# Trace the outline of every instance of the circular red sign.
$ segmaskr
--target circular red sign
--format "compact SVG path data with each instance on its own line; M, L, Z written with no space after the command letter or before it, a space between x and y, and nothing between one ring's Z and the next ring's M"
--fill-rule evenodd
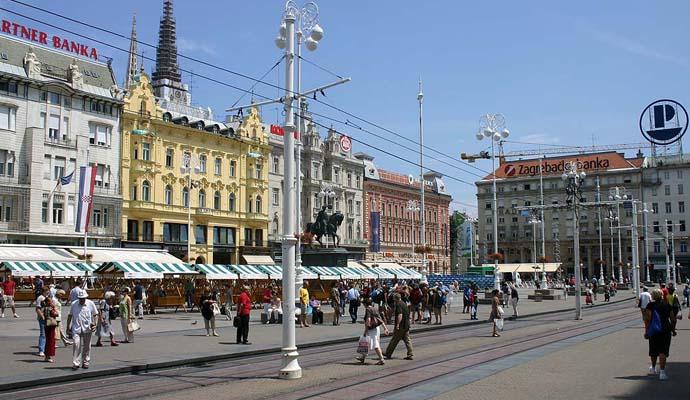
M344 152L348 152L350 151L352 146L352 142L350 138L349 137L345 135L341 135L340 139L340 143L341 149Z
M514 176L516 173L516 169L513 164L509 164L504 167L504 173L509 177Z

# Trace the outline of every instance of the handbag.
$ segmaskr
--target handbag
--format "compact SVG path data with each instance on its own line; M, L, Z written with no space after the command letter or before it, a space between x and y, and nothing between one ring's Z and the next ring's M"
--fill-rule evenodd
M128 324L128 331L130 332L134 332L140 330L141 328L137 322L135 321L133 321Z
M47 317L45 321L45 326L48 327L53 327L57 326L57 322L56 318L52 317Z
M499 319L495 319L494 321L498 330L503 331L504 326L504 322L503 318L497 318Z
M369 351L370 344L369 339L366 335L361 335L358 344L357 351L355 351L363 356L364 356L368 355Z
M221 313L221 311L218 305L214 303L212 306L212 311L214 316L222 314Z
M240 317L236 315L233 319L233 327L238 328L239 328L240 324Z

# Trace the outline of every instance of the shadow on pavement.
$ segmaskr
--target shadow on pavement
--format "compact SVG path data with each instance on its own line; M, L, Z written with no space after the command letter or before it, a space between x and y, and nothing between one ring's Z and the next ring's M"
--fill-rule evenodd
M639 387L632 393L622 396L617 396L611 397L617 399L652 399L663 398L664 400L681 399L685 400L689 398L687 390L686 381L690 374L690 363L684 362L668 362L666 368L669 380L665 381L659 381L658 376L647 375L644 371L646 371L646 366L641 366L640 370L643 371L640 375L616 377L616 379L638 381L640 382Z

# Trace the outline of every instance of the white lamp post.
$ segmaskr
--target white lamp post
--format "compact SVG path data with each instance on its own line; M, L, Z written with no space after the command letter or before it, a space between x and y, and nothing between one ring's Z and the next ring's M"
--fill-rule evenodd
M622 271L623 267L622 246L620 221L621 223L620 208L620 201L628 200L628 195L620 193L626 190L625 188L619 187L614 187L611 195L609 195L609 200L616 201L616 208L617 216L618 253L619 260L618 264L619 268L619 284L623 284L623 273Z
M643 216L644 232L645 250L644 255L645 253L645 263L646 281L651 281L651 266L649 260L649 250L648 243L649 245L648 230L648 215L649 211L646 201L643 205L643 211L642 209Z
M187 262L192 264L191 239L191 193L193 188L198 186L198 182L192 182L191 176L192 170L192 164L195 164L194 171L198 175L201 171L198 165L193 159L190 153L185 153L183 157L183 162L180 168L181 173L187 174L187 190L188 188L187 197L188 225L187 240Z
M506 127L504 118L502 114L486 114L480 118L480 129L476 136L478 140L488 139L491 140L492 175L493 209L493 231L494 253L497 257L498 253L498 229L497 225L498 221L496 179L495 172L496 168L495 151L495 143L505 139L509 136L509 131ZM494 256L494 289L500 289L500 280L498 264L498 259Z
M407 204L407 210L411 213L412 231L412 258L413 264L415 257L415 239L416 233L414 223L414 217L415 213L419 212L420 208L416 200L409 200Z
M419 91L417 97L419 109L419 125L420 147L420 196L421 200L420 217L420 226L421 230L420 237L420 245L424 247L424 251L422 253L422 261L421 274L422 276L420 280L421 283L427 283L427 275L428 273L426 255L426 237L425 226L426 228L425 220L426 216L425 203L425 185L423 161L423 141L424 137L423 128L423 98L424 96L422 88L422 83L420 78L419 85Z
M562 175L562 179L567 182L566 190L567 196L566 203L573 205L573 228L574 250L574 272L576 281L575 285L576 303L576 314L575 319L578 320L582 319L581 294L581 270L582 266L580 262L579 225L579 213L578 206L582 196L581 190L586 174L583 172L577 172L577 163L572 162L565 166L566 172Z
M529 222L533 227L533 254L534 274L534 281L536 286L537 276L537 271L539 268L537 264L537 255L536 232L536 228L538 224L542 223L536 215L533 215ZM542 280L543 285L546 280L545 275L545 271L542 271L543 275ZM542 289L546 289L545 284Z

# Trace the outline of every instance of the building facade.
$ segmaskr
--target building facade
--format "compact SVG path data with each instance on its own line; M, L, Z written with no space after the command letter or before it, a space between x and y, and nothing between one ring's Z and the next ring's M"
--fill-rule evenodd
M368 251L367 260L382 262L393 262L420 270L422 255L415 253L415 247L420 245L421 235L420 213L407 209L409 200L416 200L420 207L420 182L411 176L378 169L369 155L358 153L357 157L364 162L365 173L364 184L365 206L364 215L365 236L371 243L376 235L372 232L377 228L380 241L380 251ZM451 273L450 250L449 209L452 198L447 192L441 174L428 173L424 175L425 193L425 235L426 243L432 250L426 254L428 273L447 274ZM378 227L372 225L371 212L380 212L380 223Z
M353 156L351 140L330 129L325 139L322 138L315 123L307 123L302 142L301 176L302 180L301 205L302 222L301 231L306 228L306 224L315 220L317 214L326 201L332 206L331 212L340 211L345 218L338 232L341 246L351 251L364 255L367 243L364 238L363 162ZM280 236L282 232L283 168L283 129L273 125L268 128L270 132L271 154L269 164L270 207L269 214L270 237L273 242L274 252L280 252ZM328 198L319 195L325 186L333 191L332 197Z
M617 187L619 194L638 200L642 199L642 166L644 159L641 154L634 158L625 158L623 153L609 152L592 154L512 161L501 161L496 171L498 207L498 246L505 263L528 263L543 256L541 249L541 223L530 223L536 216L523 214L518 208L540 205L540 169L543 180L544 210L545 256L549 262L561 262L568 273L574 271L573 218L572 208L549 208L566 205L566 184L561 177L567 162L578 161L579 169L587 174L582 188L585 202L596 202L599 192L602 201L608 201L610 196L615 196ZM616 277L618 277L618 263L623 262L625 271L632 258L631 229L622 229L619 243L617 226L628 227L632 225L632 208L622 203L617 207L582 207L580 213L580 259L583 266L583 274L587 277L599 277L599 258L605 261L605 277L611 277L611 265L616 268ZM493 250L493 223L492 175L477 182L479 260L484 263L492 263L487 257ZM599 224L600 218L602 242L601 251L599 241ZM613 216L620 215L620 220L610 219L609 215ZM537 250L534 254L535 231ZM536 220L541 219L537 211Z
M84 50L88 57L70 51L72 44L78 48L81 44L29 27L3 20L4 35L0 38L0 243L83 245L83 234L75 231L79 175L79 165L96 165L97 171L89 240L89 245L119 246L121 205L120 180L120 131L119 122L122 105L122 92L117 88L111 66L98 60L97 49ZM67 47L55 46L52 37L67 42ZM60 179L71 175L70 183L61 186L57 185ZM17 28L5 30L6 25Z
M128 247L162 247L182 259L187 259L187 242L191 243L191 261L199 263L241 263L241 256L265 253L268 212L266 201L268 194L267 160L270 150L268 138L256 108L236 127L176 115L158 105L148 76L143 73L135 77L135 82L126 98L123 116L123 151L122 156L123 202L123 246ZM188 219L191 214L191 224L188 228Z

